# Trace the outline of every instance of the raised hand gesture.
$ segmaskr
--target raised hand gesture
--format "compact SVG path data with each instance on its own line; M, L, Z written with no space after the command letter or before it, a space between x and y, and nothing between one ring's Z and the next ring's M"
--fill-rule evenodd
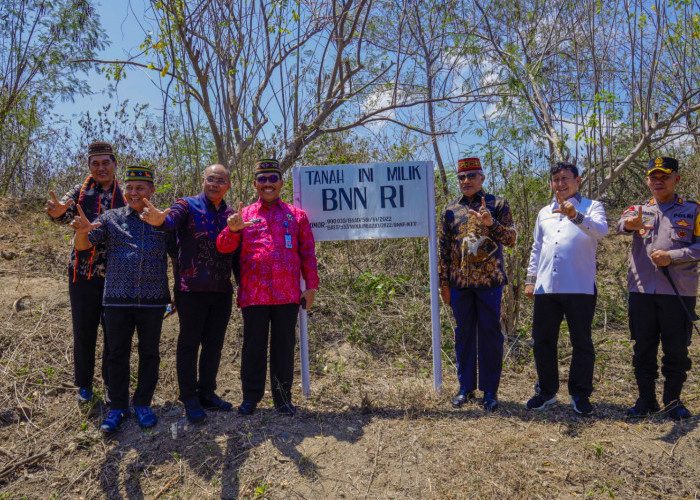
M562 199L557 194L557 200L559 208L552 210L552 213L560 213L570 218L574 218L576 215L576 210L574 206L570 201Z
M642 207L640 206L638 210L636 215L629 216L624 218L624 226L625 230L630 231L637 231L643 229L653 229L653 225L644 224L642 213Z
M101 226L101 223L93 223L86 217L82 208L79 204L77 207L78 212L78 216L74 218L70 225L73 230L77 233L89 233L91 230Z
M143 200L146 207L141 211L140 217L143 221L153 226L161 226L172 209L168 208L162 211L157 208L151 204L149 200L144 198Z
M256 223L251 221L247 222L242 219L243 202L239 202L239 210L227 218L227 226L231 232L238 232L247 227L253 226Z
M45 209L48 214L54 219L60 217L65 214L68 208L74 203L74 199L70 199L65 203L61 203L57 198L54 191L50 190L50 198L45 205Z
M486 206L486 202L484 197L481 197L482 202L481 206L478 211L471 210L470 208L469 213L477 218L479 224L489 227L493 225L494 221L490 211Z

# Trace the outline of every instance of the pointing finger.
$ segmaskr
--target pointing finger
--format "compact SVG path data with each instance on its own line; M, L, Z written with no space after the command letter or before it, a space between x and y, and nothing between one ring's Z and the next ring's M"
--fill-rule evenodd
M53 190L51 190L50 193L51 200L55 203L58 204L58 200Z
M81 206L79 205L78 204L77 209L81 218L86 218L85 214Z
M486 204L485 197L481 197L482 203L482 207L485 208L486 208Z
M155 209L155 208L150 202L147 198L144 198L142 199L144 203L147 207L151 209Z
M239 206L238 213L241 213L243 208L243 203L241 202L239 202Z

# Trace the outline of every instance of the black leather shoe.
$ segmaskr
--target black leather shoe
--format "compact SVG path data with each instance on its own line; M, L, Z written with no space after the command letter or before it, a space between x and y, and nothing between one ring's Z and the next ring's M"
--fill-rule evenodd
M186 417L189 422L194 424L202 422L206 419L206 413L202 407L197 399L191 399L183 402L185 407Z
M458 394L453 398L452 403L453 408L459 408L466 403L474 401L476 398L474 391L466 391L460 390Z
M281 414L287 415L291 417L295 415L296 411L296 407L291 403L287 403L277 407L277 411Z
M199 400L202 406L205 410L220 411L232 411L232 404L222 399L214 393L212 393L208 395L200 395Z
M495 411L498 407L498 402L497 398L496 393L486 392L483 399L482 405L485 411Z
M682 403L678 402L673 405L667 412L670 417L674 420L678 421L688 419L692 417L691 413Z
M626 415L629 418L643 418L648 417L656 413L660 410L659 406L656 400L652 400L644 398L638 398L634 406L627 410Z
M254 413L257 406L257 402L246 400L244 400L238 408L238 413L242 415L251 415Z

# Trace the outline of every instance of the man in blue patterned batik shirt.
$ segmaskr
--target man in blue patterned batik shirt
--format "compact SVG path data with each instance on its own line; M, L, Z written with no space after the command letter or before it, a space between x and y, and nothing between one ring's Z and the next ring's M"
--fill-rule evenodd
M188 420L194 423L203 421L206 417L206 410L231 411L232 404L223 400L215 393L217 376L225 334L232 309L233 287L231 281L232 266L235 253L219 253L216 247L217 235L227 226L227 218L234 213L227 205L223 198L230 186L230 173L224 165L214 164L205 169L202 183L203 191L196 196L179 199L168 209L161 211L149 204L140 217L148 223L166 230L175 232L177 244L177 259L174 290L180 325L177 349L177 374L181 400L184 404Z
M106 432L116 431L130 414L129 408L130 356L133 333L137 330L139 355L137 385L133 397L134 408L141 428L148 428L156 425L157 419L150 406L157 381L160 361L159 346L164 311L170 300L167 272L168 233L144 222L139 216L155 191L152 170L145 167L128 167L125 173L125 198L128 205L122 208L110 210L90 223L79 206L78 215L71 224L75 232L75 245L77 250L86 250L94 245L106 244L107 262L103 302L110 354L108 359L109 393L111 408L100 429Z

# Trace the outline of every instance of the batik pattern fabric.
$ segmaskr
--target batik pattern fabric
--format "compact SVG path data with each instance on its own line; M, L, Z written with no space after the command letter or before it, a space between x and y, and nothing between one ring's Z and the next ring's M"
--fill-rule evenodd
M168 285L166 253L172 245L172 234L146 223L140 219L139 213L127 206L117 209L111 210L97 218L95 222L103 224L88 233L88 238L91 244L106 244L107 259L103 305L111 306L160 307L170 303L170 294Z
M314 238L306 213L301 209L278 200L269 206L260 200L242 210L243 221L260 220L236 233L231 232L228 227L221 232L217 240L217 248L224 253L233 252L240 246L241 281L237 301L240 308L255 305L300 304L300 277L304 278L307 289L317 289L319 284Z
M106 190L90 176L82 183L77 184L72 188L61 198L60 203L66 203L72 199L74 204L71 204L63 215L55 219L49 216L54 222L68 224L77 216L77 206L80 205L88 219L92 222L100 215L111 209L125 207L125 200L116 179L113 185ZM72 250L68 268L69 276L73 282L87 280L93 277L104 278L106 264L105 245L101 244L89 250L80 251Z
M214 292L233 293L231 278L233 253L220 253L216 247L216 239L227 224L227 218L234 213L222 199L217 209L203 192L196 196L178 199L170 208L170 212L162 227L167 231L174 231L176 236L177 261L174 290L186 292Z
M464 196L447 205L440 222L438 243L440 255L438 265L440 285L456 289L472 288L477 289L487 289L502 286L508 282L503 263L503 245L513 247L516 241L516 232L510 209L505 199L480 191L470 198ZM477 217L471 214L470 209L478 212L482 205L482 196L485 200L486 208L492 213L493 225L489 227L479 223Z

